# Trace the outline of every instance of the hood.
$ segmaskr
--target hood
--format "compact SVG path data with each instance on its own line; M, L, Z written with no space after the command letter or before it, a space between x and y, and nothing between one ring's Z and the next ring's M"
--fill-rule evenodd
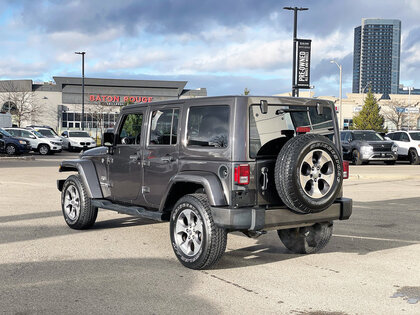
M95 148L89 149L85 151L80 154L80 157L95 156L101 156L107 154L108 150L108 148L104 146L100 146Z

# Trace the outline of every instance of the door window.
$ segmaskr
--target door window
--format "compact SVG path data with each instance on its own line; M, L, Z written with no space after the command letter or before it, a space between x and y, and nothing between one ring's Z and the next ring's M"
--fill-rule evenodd
M21 136L25 138L30 138L31 133L28 131L26 131L22 130L21 132Z
M124 120L122 127L118 135L117 144L136 145L140 144L141 135L141 131L143 118L143 114L138 113L136 114L128 114L123 118Z
M173 145L177 143L177 136L179 109L163 109L161 110L156 110L152 112L152 118L150 128L150 138L149 145Z

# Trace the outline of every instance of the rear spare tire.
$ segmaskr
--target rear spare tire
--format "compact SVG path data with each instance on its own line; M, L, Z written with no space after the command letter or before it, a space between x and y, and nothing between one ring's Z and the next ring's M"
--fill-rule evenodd
M309 134L297 136L288 141L281 150L277 158L275 170L275 182L278 193L283 202L292 210L299 213L313 213L322 211L329 207L339 195L341 189L343 176L341 156L335 145L327 138L321 135Z

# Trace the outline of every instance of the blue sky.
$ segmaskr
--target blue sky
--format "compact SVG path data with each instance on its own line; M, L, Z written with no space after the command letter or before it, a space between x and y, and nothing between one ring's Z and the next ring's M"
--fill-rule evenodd
M401 70L400 83L420 88L420 0L305 0L298 1L270 0L162 0L147 1L133 0L108 1L98 0L61 1L57 0L20 1L0 0L0 30L1 38L0 61L0 79L32 79L36 81L51 81L53 76L80 76L80 58L74 51L86 51L86 63L85 72L87 77L120 78L166 80L188 80L187 88L207 87L208 95L241 94L246 86L254 95L270 95L289 91L291 83L292 41L293 13L281 9L285 6L305 6L310 10L299 13L298 37L312 39L311 84L315 86L315 95L338 95L338 68L329 60L334 59L343 66L343 92L351 92L352 74L353 28L361 24L361 18L393 18L402 20Z

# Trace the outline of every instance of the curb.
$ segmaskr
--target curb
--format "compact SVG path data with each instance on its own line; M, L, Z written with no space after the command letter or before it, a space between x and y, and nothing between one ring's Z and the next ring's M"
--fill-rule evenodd
M390 181L394 180L395 181L402 180L415 179L420 180L420 175L408 175L404 176L400 175L377 175L373 174L365 175L361 175L355 174L357 175L350 175L349 179L347 180L386 180Z
M9 156L11 157L7 156L0 156L0 160L35 160L35 157L33 156Z

